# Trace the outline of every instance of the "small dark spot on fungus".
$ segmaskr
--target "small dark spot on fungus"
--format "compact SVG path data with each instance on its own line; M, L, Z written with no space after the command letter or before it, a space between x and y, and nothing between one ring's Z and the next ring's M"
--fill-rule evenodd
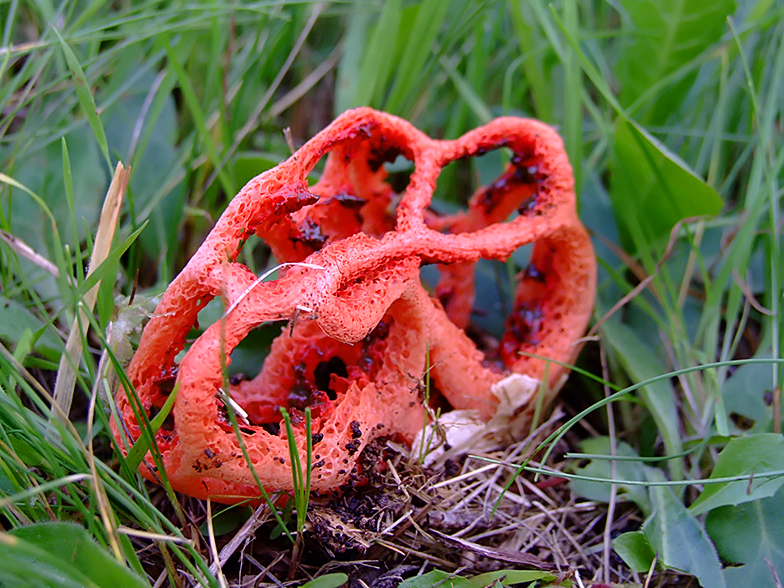
M537 305L533 306L525 305L521 305L512 312L509 317L507 323L507 330L517 342L535 345L538 343L538 335L542 326L543 314L541 308Z
M377 124L370 122L365 123L361 124L357 127L355 132L350 134L352 135L350 136L355 137L360 134L363 138L369 138L372 136L372 132L377 126Z
M523 216L535 210L537 203L537 194L533 194L533 195L526 199L521 204L517 209L518 213Z
M311 435L311 441L312 445L315 445L323 440L324 436L322 433L316 433Z
M321 229L313 220L308 218L299 228L300 233L299 236L295 237L295 240L301 242L313 251L319 251L328 240L328 237L322 233Z
M242 382L248 379L246 375L242 373L238 373L231 376L230 375L229 381L232 386L236 386Z
M362 436L362 432L360 428L360 425L358 421L355 420L350 423L351 433L352 439L357 439Z
M436 294L439 301L444 308L448 307L450 300L452 300L454 295L454 289L441 289L437 290Z
M367 200L363 198L356 195L345 192L341 192L332 198L344 207L350 209L359 209L367 203Z
M320 460L312 465L312 469L315 469L323 467L325 464L326 463L325 460Z
M178 374L178 366L174 366L162 371L156 380L156 384L161 395L168 397L173 390Z
M505 175L496 180L493 184L484 189L479 201L485 212L485 214L490 214L502 200L504 194L507 190L507 181Z
M533 263L529 263L525 270L523 278L536 280L543 283L546 279L545 275L537 269Z
M290 390L288 396L289 407L293 409L303 410L307 407L312 405L319 390L309 379L306 372L306 366L303 362L294 367L295 378L295 384ZM295 415L291 415L293 420Z
M348 451L349 455L353 456L358 450L361 443L357 440L353 440L346 443L345 447Z
M394 162L397 157L402 154L402 153L398 146L390 144L384 144L383 143L372 151L367 161L368 166L373 173L377 172L383 163Z
M547 177L543 174L539 173L539 168L535 165L517 165L514 174L514 178L520 183L529 185L533 184L537 184L543 181Z
M531 166L515 167L513 166L480 193L479 204L487 215L491 214L504 200L509 192L523 186L537 186L544 176L538 173L538 166ZM518 213L523 214L534 209L536 202L536 192L518 207Z
M207 448L204 450L204 454L210 459L214 458L216 456L215 455L214 451L209 448Z

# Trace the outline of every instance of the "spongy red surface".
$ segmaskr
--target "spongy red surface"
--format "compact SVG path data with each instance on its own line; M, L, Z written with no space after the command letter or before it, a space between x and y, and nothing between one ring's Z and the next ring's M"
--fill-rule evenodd
M119 442L140 437L139 410L152 417L176 388L173 416L155 436L167 475L176 491L229 503L260 495L256 478L270 491L292 491L291 463L280 407L292 413L297 447L304 462L304 407L311 407L314 457L313 490L326 492L362 477L356 462L367 442L382 436L408 442L425 421L420 384L429 354L435 386L454 408L474 408L485 418L492 416L498 401L489 390L508 370L558 382L566 368L524 354L533 354L568 363L574 356L592 309L597 275L592 245L576 214L571 170L559 137L549 126L530 120L502 117L453 141L432 140L401 119L365 108L347 111L283 163L253 179L234 198L192 259L167 289L155 315L147 325L127 373L141 404L139 408L124 389L116 397L123 423L111 422ZM469 321L474 299L473 265L480 258L504 260L521 246L534 243L530 266L518 280L515 304L498 351L506 367L493 369L463 330ZM496 182L474 193L465 212L446 218L427 211L439 172L446 163L501 147L511 148L514 158ZM222 375L232 350L252 329L267 321L290 321L275 341L258 377L225 389L250 415L235 433L219 394L227 386ZM278 280L253 285L256 277L236 259L242 244L253 233L264 239L280 262L305 262L311 266L288 268ZM204 305L215 296L222 296L231 312L204 331L177 365L175 360ZM383 164L401 155L414 163L410 184L397 204ZM442 275L434 299L421 287L418 269L425 263L437 263ZM308 174L326 154L325 172L317 184L308 188ZM140 471L151 480L160 477L149 454Z

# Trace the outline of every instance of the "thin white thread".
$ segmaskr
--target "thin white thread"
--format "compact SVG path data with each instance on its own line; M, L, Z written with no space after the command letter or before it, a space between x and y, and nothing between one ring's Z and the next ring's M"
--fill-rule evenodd
M226 318L249 294L256 286L262 282L273 273L279 269L293 266L319 270L326 270L326 267L314 264L299 262L287 262L276 266L261 275L232 303L222 316L222 318Z

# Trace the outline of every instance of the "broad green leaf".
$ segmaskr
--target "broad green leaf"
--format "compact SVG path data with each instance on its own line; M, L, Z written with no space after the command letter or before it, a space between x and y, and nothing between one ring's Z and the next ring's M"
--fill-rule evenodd
M669 151L665 146L634 122L619 118L615 124L611 188L610 193L623 242L627 249L641 248L645 244L664 241L675 224L683 218L698 216L713 216L722 209L722 201L717 192L691 171L685 162Z
M656 554L651 546L645 533L638 531L636 532L628 532L619 536L612 541L613 548L616 552L630 568L639 573L647 572L650 568Z
M20 341L24 333L28 330L34 333L35 342L33 349L38 353L52 360L58 359L64 347L63 342L56 337L50 330L44 328L45 324L19 302L0 296L0 340L13 346Z
M348 576L344 573L333 573L320 576L302 585L302 588L337 588L347 583L348 581Z
M736 507L728 506L717 508L709 512L706 518L706 529L715 543L719 553L725 561L735 564L744 564L737 567L727 567L724 572L728 586L745 586L757 588L775 588L780 585L775 581L771 570L771 566L780 579L784 579L784 489L780 489L773 497L743 504Z
M740 366L722 386L722 394L727 415L744 418L737 421L746 420L749 426L745 426L747 434L770 431L773 419L773 408L772 403L766 401L765 395L773 390L773 371L770 365L760 364L747 364ZM757 357L770 357L769 351L766 355L758 354Z
M433 588L436 586L441 586L445 588L475 588L475 584L465 578L439 570L434 570L425 574L416 577L403 580L398 586L398 588Z
M602 459L593 459L586 466L575 469L575 473L582 476L634 481L644 481L646 477L645 471L646 467L641 462L631 461L616 461L614 476L611 461ZM574 493L590 500L609 502L611 490L610 484L573 479L570 484ZM618 484L619 495L625 494L628 498L636 503L644 513L649 514L651 508L647 490L644 486ZM610 441L608 437L588 438L580 444L581 452L590 454L611 455ZM618 442L616 449L616 455L623 457L639 457L634 449L626 443Z
M656 124L663 122L680 104L697 72L682 72L685 77L679 75L678 70L688 67L696 57L719 40L726 29L726 20L735 10L735 0L716 0L709 2L698 0L659 0L655 2L640 0L620 0L625 12L633 22L633 32L620 54L616 69L621 88L620 99L623 106L627 107L636 102L653 86L673 73L675 85L667 84L654 94L655 100L644 100L643 104L647 111L646 122Z
M130 588L149 588L149 583L122 565L94 541L84 528L75 524L58 522L54 523L42 523L21 527L0 535L0 568L5 572L25 577L25 573L42 577L43 583L33 585L50 586L79 586L91 588L116 588L120 586Z
M504 586L541 581L546 582L551 582L556 579L556 576L548 572L544 572L536 570L512 570L506 569L493 572L484 573L470 578L469 580L472 585L482 587L491 586L495 586L497 582Z
M712 479L742 475L757 474L784 469L784 437L780 434L763 433L731 440L718 456L718 460L709 478ZM705 489L689 509L695 516L718 507L741 504L774 495L784 483L784 477L706 485Z
M504 586L542 581L551 582L556 578L552 573L535 570L502 570L478 575L469 579L439 570L434 570L420 576L403 580L397 588L434 588L438 586L449 588L475 588L479 586L494 586L498 583Z
M281 159L279 154L264 152L256 152L248 151L239 153L233 158L234 170L234 175L238 186L243 186L249 181L256 176L279 164Z
M653 513L643 525L643 531L653 550L657 553L661 563L667 567L689 573L698 579L701 586L713 588L726 588L725 582L716 550L702 526L696 519L675 496L670 488L665 486L653 486L650 490Z
M0 471L0 493L7 495L12 494L16 492L16 488L15 488L11 478L7 475L4 472ZM2 464L0 462L0 468L2 468Z
M75 570L50 566L33 566L28 568L24 565L11 566L0 569L0 584L3 588L10 586L17 588L93 588L95 584L89 584L76 578L80 577ZM0 554L0 562L5 558Z
M476 297L474 303L474 308L483 310L472 317L472 323L486 333L500 338L503 334L505 327L505 318L509 312L510 300L514 300L514 284L510 278L510 271L504 263L493 260L480 259L475 268Z
M273 340L280 335L281 331L280 325L272 324L265 324L251 331L248 335L232 352L232 362L228 369L230 375L241 374L248 376L258 373L260 364L263 359L268 353Z

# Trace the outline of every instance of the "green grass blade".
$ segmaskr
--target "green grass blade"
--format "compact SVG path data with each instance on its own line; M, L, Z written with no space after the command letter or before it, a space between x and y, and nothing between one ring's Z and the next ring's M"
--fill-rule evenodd
M480 124L487 124L494 118L488 106L468 82L445 57L440 57L439 62L452 80L460 95L475 115Z
M337 77L335 86L334 111L335 116L360 103L355 102L363 57L367 59L366 54L366 43L369 25L370 13L363 4L355 4L344 36L344 46L337 70Z
M356 87L351 106L376 105L377 97L384 94L393 65L394 53L390 48L395 46L401 21L401 0L387 0L380 14L367 45L356 82Z
M71 48L64 40L56 28L51 27L59 42L72 76L78 100L98 143L110 171L112 167L107 140L103 125L98 114L96 104L86 77L78 59Z
M129 470L134 471L138 470L144 457L151 448L150 437L145 435L141 435L132 446L125 458L126 464ZM153 438L173 409L179 387L177 384L173 390L167 398L159 413L150 421L149 431Z
M207 120L190 78L171 44L168 39L164 39L164 45L168 58L169 64L175 73L184 98L208 155L212 164L218 170L218 179L227 195L235 194L236 190L226 171L222 166L220 157L217 147L210 131L207 127Z
M73 294L74 300L78 300L85 296L87 292L99 282L113 268L122 256L135 241L147 225L149 221L145 221L144 223L110 251L105 260L98 265L95 269L76 289Z
M398 66L398 72L394 80L390 94L385 103L385 107L389 112L403 114L405 108L411 101L415 88L421 85L424 78L426 64L433 51L433 46L440 28L446 16L451 3L440 0L423 0L419 5Z

